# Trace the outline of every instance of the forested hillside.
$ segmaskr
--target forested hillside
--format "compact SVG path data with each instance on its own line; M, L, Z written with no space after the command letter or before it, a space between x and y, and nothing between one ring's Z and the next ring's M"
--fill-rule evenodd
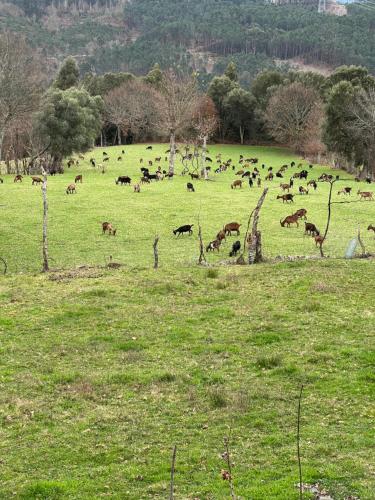
M76 56L83 72L129 71L138 74L144 74L157 62L164 68L174 65L183 68L190 67L199 71L203 79L206 72L220 73L230 60L234 60L239 70L241 82L248 83L260 69L274 67L275 60L288 63L292 59L296 58L307 64L323 64L334 67L344 64L366 65L371 72L375 73L375 7L369 4L348 5L348 15L340 17L328 14L319 14L316 0L292 4L276 5L258 0L91 0L9 0L0 2L0 28L24 33L34 46L40 48L50 64L54 66L68 54Z

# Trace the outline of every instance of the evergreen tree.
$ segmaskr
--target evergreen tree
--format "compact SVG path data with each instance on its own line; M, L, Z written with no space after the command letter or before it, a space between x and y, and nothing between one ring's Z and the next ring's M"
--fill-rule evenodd
M54 83L54 87L64 91L72 87L76 87L79 82L79 69L77 63L73 57L68 57L63 63L60 69L56 79Z

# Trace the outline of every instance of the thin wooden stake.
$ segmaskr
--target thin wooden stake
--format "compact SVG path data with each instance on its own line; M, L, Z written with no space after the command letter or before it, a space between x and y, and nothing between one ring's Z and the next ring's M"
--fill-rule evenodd
M153 244L154 256L154 269L158 269L159 261L158 252L158 248L159 236L157 235L156 234L155 239Z
M170 489L170 491L169 500L173 500L174 498L174 480L175 468L176 454L177 450L177 446L175 445L173 449L172 457L171 470Z
M300 449L300 426L301 410L301 406L302 394L304 386L302 385L301 385L299 397L298 402L297 426L297 455L298 459L299 475L299 494L300 500L304 499L303 498L303 493L302 472L301 460Z
M48 220L48 211L47 188L47 174L43 166L42 168L43 178L42 192L43 200L43 241L42 245L43 261L43 265L42 272L49 272L48 251L48 236L47 232Z

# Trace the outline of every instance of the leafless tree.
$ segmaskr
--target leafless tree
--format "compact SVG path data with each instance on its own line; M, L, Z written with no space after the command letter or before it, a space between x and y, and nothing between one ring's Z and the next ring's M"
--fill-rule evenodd
M291 146L296 152L303 152L303 147L307 139L311 139L311 125L315 123L323 105L318 93L314 90L298 82L285 86L281 87L271 96L265 115L266 121L268 129L273 137L279 142Z
M218 126L219 120L217 111L214 103L209 96L203 96L197 100L197 106L193 116L193 127L197 134L198 140L202 142L201 161L201 167L204 173L205 181L208 177L206 166L207 144L209 137L214 133Z
M18 121L19 122L29 117L32 112L36 110L40 95L42 79L39 61L22 37L9 33L4 33L0 38L0 160L3 155L3 144L6 133L11 125Z
M365 162L368 174L375 177L375 90L373 89L367 91L363 90L359 91L349 111L351 120L348 120L347 129L355 138L361 146L363 150Z
M121 144L121 132L125 135L131 130L133 134L138 134L141 130L153 128L157 121L157 116L156 103L158 99L158 94L152 87L139 80L131 80L116 88L111 91L104 97L105 107L105 118L107 122L114 124L117 128L117 138L118 144Z
M174 175L176 148L176 136L191 126L194 112L198 96L195 79L191 78L182 79L172 72L165 72L163 75L160 85L160 95L157 101L157 106L160 119L160 128L164 133L168 133L170 141L169 166L169 173Z

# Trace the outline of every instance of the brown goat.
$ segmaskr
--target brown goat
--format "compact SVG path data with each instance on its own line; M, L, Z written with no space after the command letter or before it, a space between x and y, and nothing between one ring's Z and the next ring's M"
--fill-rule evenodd
M221 241L226 239L226 234L224 230L220 230L218 234L216 236L216 240L217 240Z
M277 196L277 199L282 199L284 204L284 202L289 202L293 203L294 201L293 199L294 195L289 193L288 194L280 195Z
M239 229L241 225L235 222L233 222L225 225L223 231L224 229L225 234L231 236L231 234L232 232L236 232L237 235L240 235L240 231Z
M237 171L235 175L243 175L244 174L244 170L241 170Z
M284 183L280 184L280 188L284 191L288 191L289 192L291 186L289 185L291 184L284 184L286 183L282 184Z
M231 185L231 189L233 189L238 187L242 188L242 180L235 180Z
M346 194L350 195L352 190L352 188L350 187L346 187L342 188L337 194L339 195L341 194L348 195Z
M16 175L14 178L14 183L18 182L22 182L23 176L19 174L20 175Z
M373 192L365 192L358 190L357 194L359 195L361 200L364 199L364 200L368 199L369 201L373 200Z
M320 233L315 224L307 222L305 222L305 235L318 236L319 236Z
M136 193L140 193L141 189L140 191L140 183L139 185L138 183L134 185L134 192Z
M282 222L280 219L280 223L282 227L286 227L284 226L290 227L290 225L295 223L298 228L299 226L298 222L299 218L296 214L292 214L294 215L287 216Z
M319 246L321 247L323 243L325 240L323 236L321 235L316 235L314 238L316 246L320 245Z
M375 226L373 225L369 225L367 229L368 231L372 230L375 234Z
M221 240L215 240L211 242L210 242L206 248L206 252L217 250L219 253L219 249L221 244Z
M82 180L82 175L77 175L75 178L75 183L79 183L78 182L82 183L83 179Z
M32 177L32 185L43 183L43 179L39 177L33 176Z
M105 234L107 231L109 236L110 235L116 236L117 229L113 228L113 226L111 223L107 222L103 222L102 225L102 234Z
M307 214L307 210L303 208L298 210L292 215L296 215L299 218L304 218L305 220L307 219L306 214Z
M76 187L74 183L73 183L69 185L68 186L66 190L66 193L68 194L72 194L74 193L75 195L76 191Z

